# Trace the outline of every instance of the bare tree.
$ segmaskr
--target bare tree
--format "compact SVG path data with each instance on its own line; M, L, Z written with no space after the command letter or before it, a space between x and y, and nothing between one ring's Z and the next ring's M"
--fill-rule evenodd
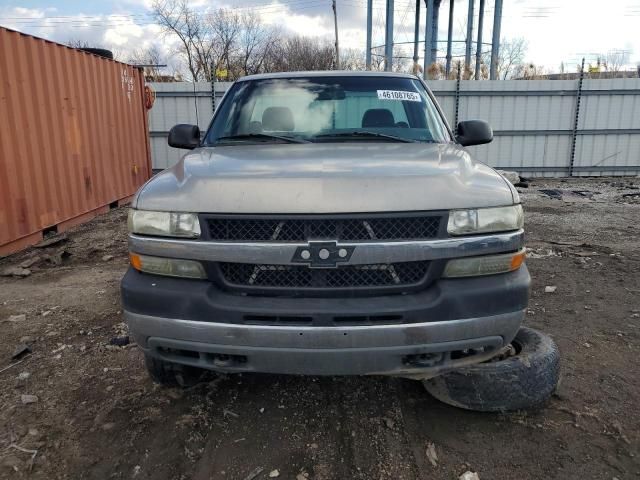
M502 39L501 41L497 67L498 77L504 80L512 78L519 67L523 64L528 48L528 44L525 38L521 37L509 39Z
M350 48L346 49L341 49L341 68L345 70L365 70L366 68L365 54L364 50Z
M625 65L629 63L629 51L616 49L617 50L611 50L601 57L603 57L604 68L609 72L618 72L622 71Z
M224 69L228 72L227 77L232 71L232 63L237 45L237 41L242 28L241 19L240 15L228 9L219 9L207 15L205 22L208 24L211 36L209 39L209 66L214 65L216 70L220 69Z
M544 67L536 65L533 63L526 63L518 66L514 73L514 77L521 80L531 80L538 79L545 75L545 71Z
M256 14L251 12L246 14L241 17L241 28L238 36L237 43L238 57L240 65L240 74L247 75L253 74L261 72L264 67L266 58L279 33L277 29L264 25Z
M144 74L147 81L159 82L164 81L164 77L161 72L160 64L164 63L159 48L155 45L153 45L145 49L136 49L130 56L129 63L136 65L143 65Z
M66 42L67 47L68 46L74 48L82 49L83 48L90 48L95 47L92 45L88 42L84 40L78 39L71 39Z
M272 47L265 63L265 72L285 71L331 70L335 64L335 52L333 43L327 40L322 41L312 38L297 36L283 38Z
M198 12L192 10L186 0L153 0L152 10L155 20L162 28L165 33L175 35L181 43L180 53L185 56L187 68L193 81L209 80L209 67L211 63L211 36L209 26Z

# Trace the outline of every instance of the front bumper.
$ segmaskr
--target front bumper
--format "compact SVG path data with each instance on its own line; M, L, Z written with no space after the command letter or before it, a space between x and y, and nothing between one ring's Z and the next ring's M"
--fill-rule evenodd
M383 374L425 379L445 370L487 359L513 339L521 323L528 299L530 277L525 265L516 272L476 278L440 280L424 291L406 295L395 295L365 298L284 298L239 296L222 292L209 282L178 279L141 274L131 269L122 281L122 294L125 316L134 339L145 352L168 361L226 372L259 372L318 375ZM285 319L307 319L308 324L277 324ZM336 319L361 319L364 324L341 324ZM400 324L386 324L383 319L400 318Z

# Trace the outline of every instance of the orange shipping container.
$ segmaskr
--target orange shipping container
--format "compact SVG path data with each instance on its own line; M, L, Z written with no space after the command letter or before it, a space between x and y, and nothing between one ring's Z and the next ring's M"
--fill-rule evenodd
M0 27L0 256L11 253L41 240L45 230L63 231L127 201L151 175L151 164L146 111L144 101L144 77L140 70L132 66Z

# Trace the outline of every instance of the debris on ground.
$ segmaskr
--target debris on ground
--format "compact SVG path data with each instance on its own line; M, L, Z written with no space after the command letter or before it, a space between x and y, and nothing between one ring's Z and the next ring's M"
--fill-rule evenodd
M8 321L14 323L18 322L22 322L26 320L26 314L16 314L18 315L13 315L9 316Z
M269 474L269 478L275 478L280 476L280 473L278 469L273 469Z
M102 261L107 262L113 259L115 257L112 255L105 255L102 257Z
M459 476L459 480L480 480L480 479L479 475L475 472L467 471L465 472Z
M65 241L67 240L67 236L63 234L61 235L56 235L46 239L35 245L33 246L36 248L43 248L52 246Z
M63 248L51 254L43 255L43 259L47 262L54 266L58 266L62 264L64 260L71 256L71 253L67 250Z
M264 471L264 468L262 467L256 467L255 469L250 472L247 476L245 476L243 480L251 480L255 479L258 475Z
M498 173L508 180L511 184L515 185L519 183L520 183L520 178L517 172L513 171L497 170Z
M5 269L0 272L0 276L11 277L18 277L22 278L31 275L31 270L24 268L20 266L10 267Z
M41 258L39 256L35 256L28 259L27 259L20 263L20 267L24 269L27 269L33 266L39 262L40 262Z
M435 447L435 443L431 442L427 444L426 455L433 467L437 467L438 458L436 452Z
M227 409L223 409L223 416L225 419L228 415L229 416L236 418L239 418L239 415L236 413L232 411Z
M21 402L26 405L26 404L30 404L38 402L39 400L38 396L34 395L26 394L22 394L21 397Z
M549 248L526 248L526 254L527 258L538 259L547 258L549 257L560 256L559 253Z
M122 347L130 344L130 338L127 334L126 336L117 336L110 339L109 342L110 345Z
M11 357L12 360L18 360L20 359L29 353L33 352L32 351L30 347L26 344L22 343L16 346L13 353Z
M553 285L549 286L545 286L545 293L553 293L557 290L557 286Z

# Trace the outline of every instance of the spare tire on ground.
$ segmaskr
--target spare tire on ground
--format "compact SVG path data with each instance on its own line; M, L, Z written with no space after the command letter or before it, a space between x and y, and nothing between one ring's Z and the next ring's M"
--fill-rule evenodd
M106 49L98 48L87 47L83 47L79 49L85 52L90 53L109 59L114 59L114 56L112 51Z
M556 389L560 375L559 352L555 342L548 336L531 328L521 327L512 343L516 353L506 358L497 358L486 362L457 369L424 381L425 388L433 397L447 404L465 409L486 412L502 412L539 407L545 403Z

